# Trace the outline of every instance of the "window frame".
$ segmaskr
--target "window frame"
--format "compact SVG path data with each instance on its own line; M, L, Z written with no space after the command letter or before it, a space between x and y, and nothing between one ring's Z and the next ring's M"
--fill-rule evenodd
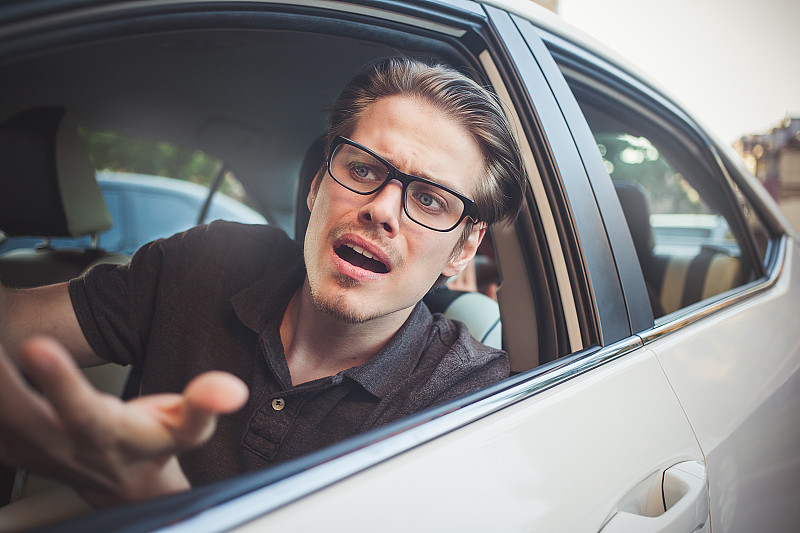
M462 45L474 50L476 40L482 40L502 80L508 80L509 98L518 111L520 128L537 156L537 170L543 177L543 196L529 196L529 212L511 231L520 243L517 250L525 264L520 276L540 268L540 278L553 282L553 263L564 259L581 337L579 346L565 346L572 353L463 398L264 471L238 477L182 494L104 512L58 526L86 531L112 529L122 523L130 524L130 531L151 529L178 520L188 520L180 525L190 531L192 521L206 518L200 511L211 506L231 520L245 520L254 513L263 514L371 466L572 379L642 347L641 339L631 334L629 303L625 299L623 287L635 292L635 280L627 274L621 282L614 256L619 248L612 247L598 205L600 196L608 202L608 194L593 187L581 151L564 111L563 78L535 31L523 38L518 26L523 22L503 11L486 6L485 14L419 2L410 7L398 2L370 2L371 8L412 12L437 11L438 21L465 28ZM542 201L552 210L556 237L540 231ZM556 238L564 251L532 266ZM559 287L551 285L549 297L558 302ZM255 504L245 516L235 511L248 503ZM291 12L301 13L303 8L292 6ZM347 12L339 11L340 18L347 19ZM365 17L359 11L353 17ZM314 3L316 11L322 4Z
M195 516L200 510L227 502L235 507L242 504L240 498L252 494L262 501L248 513L262 514L394 456L422 443L446 434L592 369L639 346L639 340L624 334L622 343L609 342L608 338L620 336L590 333L577 347L555 340L552 344L567 351L565 356L455 401L426 411L264 471L247 474L188 492L106 511L58 524L58 528L86 531L104 531L125 523L130 531L148 530ZM126 2L110 5L87 1L39 21L31 11L32 20L15 36L16 27L10 27L0 39L19 39L12 47L3 49L2 59L8 57L8 49L17 50L22 55L61 44L91 41L116 33L137 32L150 15L162 13L188 28L192 24L178 19L195 9L196 18L208 26L212 14L219 12L240 20L245 8L276 10L287 17L312 15L324 11L327 4L307 1L308 6L270 3L265 8L253 2L237 3L235 12L228 12L223 4L175 1L154 5ZM481 66L476 49L483 48L492 64L497 66L500 80L518 80L519 72L503 40L510 37L521 43L516 27L508 25L508 14L498 10L491 17L483 11L483 6L464 0L455 7L420 2L410 3L371 1L368 15L358 5L336 2L336 20L365 22L380 12L385 13L382 23L390 27L400 25L391 15L397 12L424 20L430 15L443 26L464 29L457 39L449 30L444 34L454 48L462 46L466 58L474 59L476 68ZM595 309L587 287L591 285L584 271L583 254L577 246L569 205L561 204L563 192L557 179L552 179L547 202L560 210L559 236L571 249L571 268L585 280L572 288L576 299L580 297L580 332L599 330ZM517 275L528 277L531 270L540 269L539 280L552 281L552 267L546 259L537 266L529 266L547 245L548 236L537 233L540 214L533 208L519 225L511 227L506 246L520 255L525 265ZM545 140L554 135L544 135L543 128L557 128L562 135L567 129L553 99L550 104L550 119L543 125L524 95L514 93L509 97L519 108L519 120L527 134L538 140L537 148L552 167L545 170L548 175L557 168ZM90 20L84 25L72 26L83 10L90 11ZM231 511L226 518L241 523L247 517ZM530 51L524 43L518 52L531 60ZM613 283L608 290L621 302L618 288ZM557 287L549 283L550 296L557 302ZM588 203L587 212L596 213L596 206ZM608 344L603 350L597 347L602 338ZM492 24L491 20L501 21L502 31ZM565 152L559 157L567 161L572 152ZM547 83L540 71L537 83ZM423 27L420 32L431 32L431 27ZM468 3L478 9L463 9ZM181 525L191 529L191 520ZM519 84L507 83L509 90Z
M606 346L628 338L632 331L623 289L625 285L636 285L637 278L626 275L621 277L614 256L613 233L607 232L598 204L608 194L592 182L581 153L582 149L572 130L570 113L565 111L572 93L565 93L566 83L540 37L540 29L521 17L487 6L487 11L514 60L519 76L516 86L523 87L526 92L519 99L531 122L527 126L529 139L536 152L537 163L558 228L560 241L572 286L584 346ZM646 291L639 275L640 289L633 287L627 289Z
M753 280L727 291L683 308L654 322L650 326L637 329L639 336L647 343L695 322L771 287L777 280L786 250L784 226L764 204L752 184L732 161L730 152L720 148L710 135L677 105L652 86L630 74L624 67L592 53L557 35L544 30L542 38L565 77L573 79L580 78L580 83L591 86L601 98L615 101L630 108L659 128L665 131L706 164L726 195L725 199L735 218L729 222L735 224L742 255L752 265ZM758 249L740 204L733 191L734 185L740 189L769 233L769 240L766 261L760 261ZM589 157L598 161L602 160L586 120L570 123L586 129L591 135L582 139ZM604 221L622 212L617 200L616 205L601 205ZM592 170L596 181L611 180L604 166L594 164ZM626 293L626 301L642 296ZM616 229L630 236L626 227ZM637 304L633 301L628 308L635 308ZM649 297L638 304L649 303Z

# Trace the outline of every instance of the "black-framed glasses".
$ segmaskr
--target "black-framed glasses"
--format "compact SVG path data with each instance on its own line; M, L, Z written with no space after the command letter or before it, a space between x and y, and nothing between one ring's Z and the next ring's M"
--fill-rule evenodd
M398 180L402 185L403 209L409 219L431 230L445 232L455 229L465 217L469 217L473 222L477 222L477 207L474 201L450 188L427 179L403 173L393 165L367 148L354 141L338 135L332 142L327 163L328 173L336 182L356 194L369 195L376 193L392 180Z

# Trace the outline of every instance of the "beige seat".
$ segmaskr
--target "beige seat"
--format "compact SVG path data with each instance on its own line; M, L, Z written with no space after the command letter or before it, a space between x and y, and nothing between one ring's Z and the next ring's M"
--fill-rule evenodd
M615 188L628 224L650 297L653 314L657 318L729 290L742 283L743 273L739 259L718 248L703 246L696 255L659 255L654 252L654 237L649 218L650 210L645 192L639 185L623 182L615 182Z
M0 228L8 237L23 236L41 238L41 243L34 248L13 250L0 256L0 280L8 287L20 288L44 285L64 281L79 275L90 265L100 262L126 262L128 257L105 252L97 247L96 238L99 233L111 227L112 220L95 177L89 155L81 140L76 126L63 107L39 107L20 112L0 124ZM57 249L52 244L52 237L78 237L91 236L94 244L82 249Z
M742 270L740 260L714 248L702 248L699 254L692 256L674 256L664 259L665 265L659 296L661 306L666 314L673 312L707 298L720 294L737 286L742 283Z

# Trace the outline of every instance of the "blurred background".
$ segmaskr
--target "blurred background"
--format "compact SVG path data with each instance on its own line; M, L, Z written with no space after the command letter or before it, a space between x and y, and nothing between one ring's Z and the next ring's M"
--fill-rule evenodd
M800 1L793 0L540 0L540 4L556 12L569 23L594 38L648 76L684 106L722 141L734 147L750 169L764 184L796 227L800 229L800 63L795 56L800 50Z

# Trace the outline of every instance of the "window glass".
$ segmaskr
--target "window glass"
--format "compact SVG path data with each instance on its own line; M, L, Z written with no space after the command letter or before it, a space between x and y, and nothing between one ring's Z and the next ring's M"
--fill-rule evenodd
M628 184L638 187L644 195L649 209L649 223L652 231L653 249L656 254L679 256L697 256L704 245L725 248L733 255L739 255L738 246L723 216L709 207L694 187L670 163L667 159L647 137L614 132L597 134L596 139L609 174L617 187Z
M738 187L734 186L734 191L737 199L743 211L745 220L754 239L755 246L755 250L758 255L758 260L762 266L767 266L767 252L770 239L770 233L765 224L754 208L751 202L742 192Z
M116 191L107 188L103 190L103 195L108 208L113 218L113 224L111 228L103 233L99 237L99 247L106 250L121 251L135 249L124 240L129 231L127 216L123 206L124 195Z
M726 185L692 150L657 125L628 113L611 113L607 109L581 104L606 167L613 182L628 223L656 317L660 317L730 290L750 280L753 274L748 262L743 259L743 242L747 235L735 225L737 206L725 189Z
M91 157L100 187L113 220L113 227L99 235L99 247L110 252L120 252L131 255L143 244L190 228L200 223L221 219L249 223L262 224L268 221L252 208L245 189L232 173L226 171L219 183L214 182L224 163L201 151L184 149L172 143L134 138L111 132L81 128L81 134ZM32 248L43 241L38 237L10 238L0 246L0 254L18 248ZM91 238L87 236L78 239L64 238L52 238L51 243L54 248L87 248L91 246ZM206 214L201 221L201 214L211 192L210 186L216 187Z
M194 225L199 210L197 205L192 198L163 191L154 192L148 191L132 191L127 196L126 201L130 210L132 225L135 229L134 238L143 242L149 242L165 235L171 235L183 231Z

